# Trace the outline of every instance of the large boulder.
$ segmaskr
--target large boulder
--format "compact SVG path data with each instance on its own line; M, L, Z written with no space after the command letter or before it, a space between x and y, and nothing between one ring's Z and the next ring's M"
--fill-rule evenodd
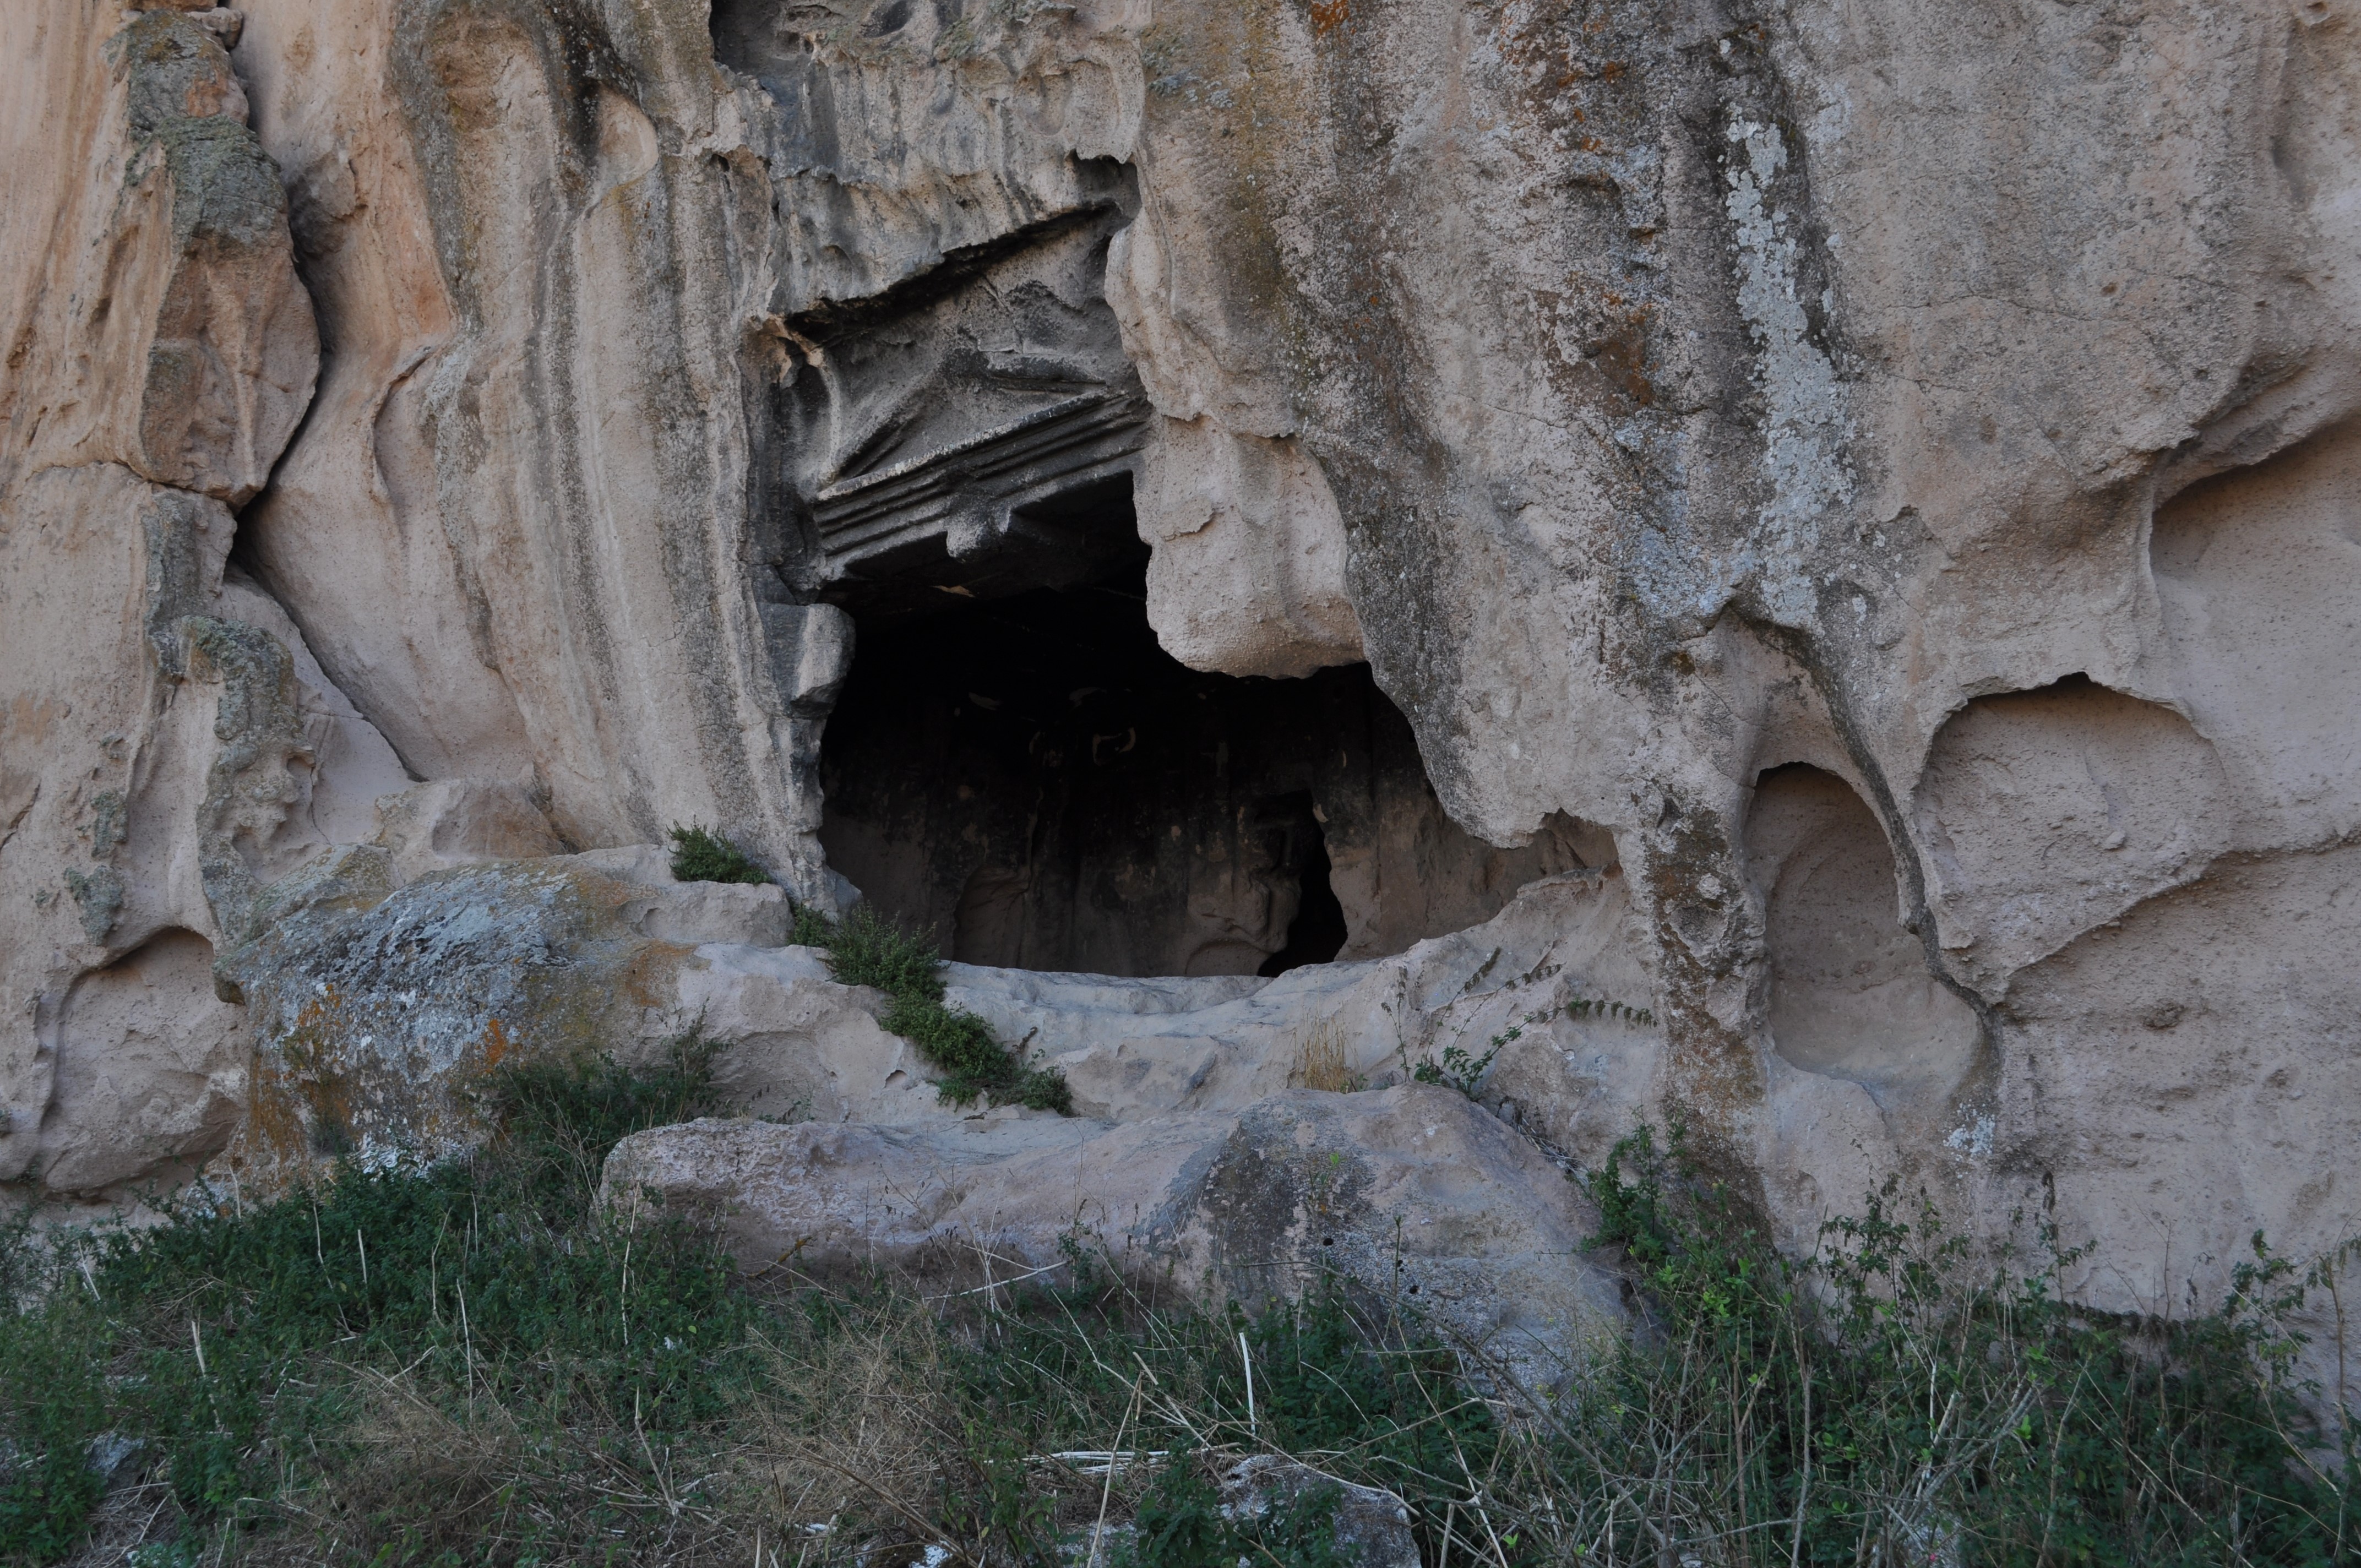
M1454 1090L1411 1085L1352 1094L1297 1090L1227 1113L1182 1113L1120 1124L1007 1113L939 1127L806 1124L708 1119L631 1135L608 1158L603 1201L628 1216L648 1206L713 1218L745 1269L837 1277L883 1266L909 1271L941 1291L981 1291L1100 1257L1148 1296L1262 1305L1332 1278L1398 1301L1527 1378L1548 1378L1586 1339L1621 1321L1616 1277L1583 1253L1597 1216L1579 1187L1528 1141Z
M398 850L364 844L327 850L266 892L253 937L221 956L214 983L243 1008L251 1034L251 1076L225 1166L245 1190L274 1190L335 1157L354 1157L369 1165L445 1157L478 1145L491 1130L480 1092L504 1063L583 1060L607 1052L642 1061L697 1024L679 1008L679 976L700 941L746 942L784 936L785 899L779 887L676 883L653 846L517 861L451 864L401 882Z

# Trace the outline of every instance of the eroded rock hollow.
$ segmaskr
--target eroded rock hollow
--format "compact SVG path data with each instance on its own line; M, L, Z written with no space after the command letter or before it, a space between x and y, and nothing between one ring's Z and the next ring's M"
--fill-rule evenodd
M1890 1177L1922 1187L1987 1241L2037 1211L2089 1255L2093 1302L2139 1310L2215 1293L2253 1231L2300 1255L2361 1231L2345 1156L2361 1131L2361 22L2342 0L2125 6L1127 0L988 6L967 0L254 0L238 9L30 0L0 13L9 154L0 170L0 1172L28 1201L105 1201L205 1170L280 1181L320 1159L446 1148L471 1136L465 1082L511 1051L633 1050L701 1015L741 1105L935 1170L950 1225L1037 1166L1170 1267L1219 1269L1222 1228L1212 1175L1123 1186L1124 1148L1213 1149L1284 1233L1312 1234L1279 1124L1356 1165L1354 1225L1438 1217L1437 1278L1504 1234L1501 1281L1580 1226L1549 1182L1642 1122L1678 1120L1796 1244ZM1085 1128L1026 1133L939 1102L930 1065L791 935L790 910L865 901L939 943L955 1000L1068 1074ZM630 1153L686 1192L762 1188L821 1135L704 1131ZM1416 1067L1496 1042L1478 1127L1418 1132ZM776 887L677 883L653 844L697 821L759 860ZM1611 1306L1569 1272L1558 1328Z

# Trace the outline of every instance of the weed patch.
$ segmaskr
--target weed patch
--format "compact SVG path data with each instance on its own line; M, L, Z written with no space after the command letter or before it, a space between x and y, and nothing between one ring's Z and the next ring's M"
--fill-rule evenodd
M796 941L827 949L831 972L841 983L873 987L888 993L892 1003L880 1023L889 1031L908 1039L945 1074L938 1088L944 1102L963 1106L981 1099L1071 1114L1071 1090L1058 1069L1030 1065L998 1041L984 1020L945 1003L939 956L933 944L862 905L841 922L830 924L798 915Z
M2224 1311L2171 1325L2101 1317L2059 1300L2055 1251L2029 1277L1978 1276L1927 1210L1897 1218L1891 1194L1830 1228L1815 1257L1782 1258L1746 1211L1650 1135L1634 1136L1590 1180L1606 1218L1596 1246L1620 1255L1644 1297L1642 1328L1566 1367L1561 1389L1521 1389L1477 1347L1445 1343L1394 1299L1333 1279L1263 1313L1178 1310L1137 1295L1079 1243L1056 1274L928 1300L888 1282L827 1291L736 1276L705 1234L602 1217L591 1206L598 1163L619 1135L703 1109L708 1061L694 1039L640 1072L599 1062L511 1073L497 1088L500 1135L479 1157L429 1170L353 1170L269 1205L185 1203L158 1229L41 1240L20 1224L0 1250L0 1561L244 1564L744 1564L893 1568L930 1549L960 1568L1052 1568L1099 1539L1098 1568L1344 1568L1330 1496L1312 1486L1255 1519L1224 1514L1213 1479L1244 1455L1272 1451L1404 1497L1428 1564L1983 1565L2340 1564L2355 1561L2350 1443L2305 1421L2285 1319L2315 1283L2258 1247ZM129 1442L141 1453L109 1492L90 1458Z
M1931 1205L1897 1219L1891 1190L1872 1200L1865 1215L1831 1222L1814 1257L1783 1257L1748 1211L1688 1165L1678 1136L1664 1149L1645 1130L1622 1143L1589 1184L1606 1218L1598 1244L1620 1248L1648 1291L1656 1332L1622 1345L1589 1373L1587 1397L1552 1410L1563 1508L1615 1526L1633 1543L1752 1540L1726 1557L1736 1562L2053 1564L2345 1563L2355 1560L2353 1433L2317 1430L2290 1376L2299 1342L2284 1326L2307 1285L2257 1239L2221 1312L2163 1323L2078 1310L2057 1293L2060 1270L2079 1258L2041 1229L2034 1273L1978 1275Z

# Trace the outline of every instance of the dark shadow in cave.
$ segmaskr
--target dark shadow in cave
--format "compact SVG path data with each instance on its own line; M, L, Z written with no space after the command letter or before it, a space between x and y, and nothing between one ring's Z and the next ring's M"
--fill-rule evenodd
M1488 917L1526 880L1584 863L1565 833L1545 832L1524 849L1495 850L1454 825L1431 790L1409 725L1360 663L1291 680L1235 677L1188 669L1159 647L1146 616L1146 547L1137 543L1127 491L1097 491L1090 516L1062 519L1088 545L1066 553L1050 586L1007 592L1005 574L944 583L940 576L902 575L837 594L857 620L855 662L827 727L820 766L827 801L821 837L830 861L878 907L926 932L961 962L1117 975L1270 973L1336 959L1377 956Z
M1295 968L1334 960L1349 935L1345 913L1331 882L1332 866L1314 806L1308 793L1300 796L1301 813L1294 849L1301 861L1293 869L1299 894L1296 914L1289 925L1286 945L1257 966L1257 974L1272 978Z

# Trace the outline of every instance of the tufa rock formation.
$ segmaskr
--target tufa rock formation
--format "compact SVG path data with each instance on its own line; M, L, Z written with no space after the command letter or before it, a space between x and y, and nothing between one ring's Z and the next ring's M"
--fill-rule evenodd
M2094 1247L2076 1285L2097 1305L2156 1310L2214 1295L2254 1230L2300 1255L2361 1231L2346 1156L2361 1128L2361 21L2346 0L1975 6L1197 0L256 0L238 10L31 0L0 14L8 154L0 176L0 1173L29 1201L113 1200L205 1169L268 1185L330 1156L431 1154L475 1136L467 1082L513 1050L635 1049L702 1015L742 1106L800 1124L674 1128L626 1146L619 1173L703 1200L747 1192L764 1246L825 1211L832 1248L928 1246L936 1220L860 1218L854 1189L902 1161L978 1227L1029 1159L1087 1174L1114 1149L1325 1148L1409 1194L1443 1182L1500 1291L1579 1229L1554 1183L1642 1120L1677 1120L1795 1244L1896 1176L1994 1243L2029 1214ZM921 1058L788 935L789 901L836 913L860 897L930 932L954 959L951 997L1066 1069L1085 1124L1057 1129L939 1105ZM1076 1194L1170 1210L1159 1260L1222 1275L1193 1180L1140 1168ZM712 823L776 874L780 889L680 887L650 846L673 821ZM1440 1155L1399 1128L1421 1063L1500 1048ZM1253 1201L1293 1237L1319 1203L1276 1155ZM1353 1212L1362 1245L1426 1197ZM841 1176L787 1177L841 1145Z

